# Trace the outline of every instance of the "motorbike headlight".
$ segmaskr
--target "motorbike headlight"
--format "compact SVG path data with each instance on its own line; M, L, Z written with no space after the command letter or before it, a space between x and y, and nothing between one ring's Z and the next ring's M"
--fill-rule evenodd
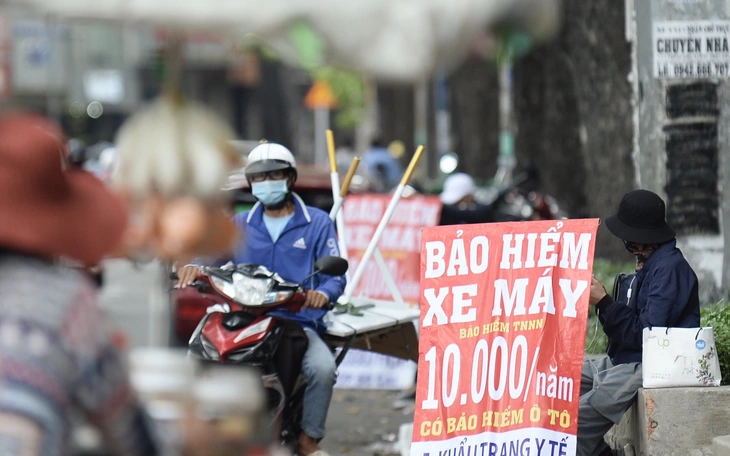
M216 289L232 299L235 299L235 288L234 284L226 281L220 278L215 276L210 277L212 283Z
M252 278L239 273L232 274L233 283L229 282L215 276L211 277L212 284L224 294L229 297L242 304L251 306L260 305L277 302L286 298L278 297L279 293L269 293L273 280L268 278Z

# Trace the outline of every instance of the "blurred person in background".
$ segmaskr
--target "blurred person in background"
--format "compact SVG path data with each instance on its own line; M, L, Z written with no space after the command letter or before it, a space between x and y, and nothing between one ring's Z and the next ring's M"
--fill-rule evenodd
M125 205L92 175L70 164L61 130L41 116L18 113L0 114L0 287L2 294L0 301L0 449L20 455L65 455L70 453L72 417L79 413L99 429L111 454L149 456L160 454L145 413L137 404L122 357L105 327L93 284L82 272L58 263L73 262L83 267L97 265L102 257L117 247L126 225Z
M376 139L372 144L371 149L364 155L363 162L367 170L369 177L373 180L374 188L377 193L387 193L400 182L402 170L399 162L382 143L380 139Z
M349 136L345 136L340 146L336 150L336 159L338 167L338 171L341 173L346 174L349 169L351 164L356 156L357 155L354 149L352 140Z
M464 173L456 173L451 175L445 180L440 198L443 205L440 218L439 225L454 225L463 224L484 223L492 221L492 211L490 207L477 203L474 198L474 193L476 188L472 177Z

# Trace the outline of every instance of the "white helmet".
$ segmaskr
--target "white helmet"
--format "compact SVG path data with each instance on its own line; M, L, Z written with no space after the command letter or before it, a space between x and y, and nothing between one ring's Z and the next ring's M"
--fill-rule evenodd
M293 155L289 149L279 144L266 142L259 145L252 150L249 155L247 161L247 165L244 171L246 176L251 174L281 170L291 169L296 174L296 161Z

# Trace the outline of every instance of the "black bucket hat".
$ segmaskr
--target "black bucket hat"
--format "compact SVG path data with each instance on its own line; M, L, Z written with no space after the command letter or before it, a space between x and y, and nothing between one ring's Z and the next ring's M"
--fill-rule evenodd
M666 221L665 216L666 207L664 201L656 194L647 190L640 189L628 193L624 195L619 205L618 211L605 219L605 224L609 231L622 240L632 242L644 244L660 244L676 238L676 233Z

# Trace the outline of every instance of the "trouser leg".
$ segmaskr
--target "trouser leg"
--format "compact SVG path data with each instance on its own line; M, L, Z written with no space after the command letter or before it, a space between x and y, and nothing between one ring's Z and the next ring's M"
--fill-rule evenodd
M311 437L317 439L323 438L325 434L325 425L336 379L336 369L335 358L327 345L315 332L309 329L304 329L309 339L309 345L302 364L302 371L307 383L304 395L303 404L302 430Z
M581 397L579 407L577 456L596 456L607 447L603 439L604 435L609 431L614 424L618 423L625 412L632 404L641 385L641 363L618 364L614 366L608 358L584 362L584 370L581 382ZM593 385L589 390L585 391L588 386L591 376L593 380Z

